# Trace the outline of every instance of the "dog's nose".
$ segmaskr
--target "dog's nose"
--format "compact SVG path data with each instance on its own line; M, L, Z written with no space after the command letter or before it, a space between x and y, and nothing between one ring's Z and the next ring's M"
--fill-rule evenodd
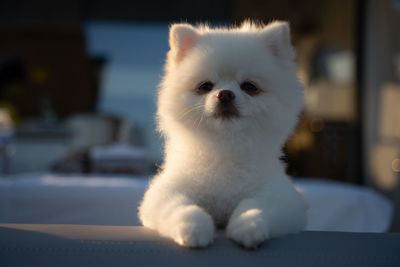
M225 104L229 103L233 101L235 97L235 95L232 91L228 90L222 90L218 92L216 96L220 102Z

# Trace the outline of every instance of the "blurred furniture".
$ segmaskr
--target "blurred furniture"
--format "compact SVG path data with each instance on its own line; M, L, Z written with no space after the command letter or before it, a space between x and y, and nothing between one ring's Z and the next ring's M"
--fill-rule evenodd
M147 150L142 148L135 147L131 145L122 143L116 143L111 145L105 146L100 146L94 147L90 149L89 157L91 164L91 172L96 173L110 173L114 174L118 173L137 174L146 174L150 172L150 164L148 159Z
M105 170L109 172L115 171L122 172L125 170L129 173L143 173L147 171L149 167L146 151L131 145L144 146L139 142L138 131L129 119L112 116L93 114L76 114L63 121L48 121L41 119L33 119L24 121L17 129L14 145L14 152L10 160L11 165L10 169L11 173L34 172L48 172L51 167L53 171L67 173L75 172L75 173L103 171ZM101 164L107 163L105 167L112 165L118 168L97 168L97 161L93 158L91 158L92 150L107 149L120 148L117 152L122 150L122 154L119 158L115 159L116 151L112 150L114 158L108 159L103 155ZM138 153L134 154L138 157L133 157L133 150ZM120 165L112 164L117 160ZM131 152L128 158L127 151ZM92 165L89 164L93 161Z
M362 63L360 67L362 72L361 81L362 87L362 101L364 114L363 119L363 147L364 151L363 159L366 184L373 186L393 201L395 208L392 231L400 231L400 175L399 108L399 93L400 87L399 62L400 36L397 29L392 25L399 25L400 21L399 2L386 0L382 1L375 0L371 1L360 1L365 3L365 22L362 28L363 33L361 41L362 47Z
M369 154L371 159L370 170L373 175L371 178L373 183L380 189L385 192L394 192L400 184L400 105L400 83L387 83L382 88L381 93L380 104L379 131L377 136L379 140L371 150Z
M70 150L70 143L73 135L69 128L64 123L48 123L41 119L33 119L23 122L16 130L16 136L14 144L14 152L11 158L11 173L36 172L44 172L49 170L49 166L57 159L62 157Z
M357 164L361 157L357 148L358 140L356 123L358 116L356 108L358 99L356 98L354 65L355 57L353 49L349 47L345 48L328 43L308 44L313 47L312 51L309 55L309 62L300 64L304 68L308 65L309 70L304 81L304 110L299 124L296 131L286 147L288 165L287 172L292 176L315 177L321 177L358 184L364 184L360 176Z
M281 266L314 266L335 267L339 266L364 267L396 267L400 266L400 255L398 251L400 240L400 234L343 233L337 232L304 232L287 236L282 238L269 240L266 244L254 251L249 251L239 247L227 239L222 232L217 232L215 243L205 249L190 249L180 247L168 239L160 237L157 233L141 227L66 225L58 225L0 224L0 262L2 266L60 266L167 266L179 267L184 266Z
M71 224L110 225L140 225L137 215L137 208L148 185L149 180L147 176L107 175L35 175L29 174L9 177L0 179L0 223ZM392 206L390 202L376 192L368 188L335 182L308 180L298 180L295 185L301 191L309 205L309 218L307 230L362 232L384 232L389 228L392 214Z

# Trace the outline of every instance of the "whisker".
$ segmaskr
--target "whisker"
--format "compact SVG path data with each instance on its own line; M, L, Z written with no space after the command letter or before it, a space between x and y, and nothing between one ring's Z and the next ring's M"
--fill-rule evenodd
M199 122L196 127L196 129L197 131L200 125L203 120L204 116L204 113L203 112L200 118Z
M192 111L204 105L201 104L199 105L197 105L188 109L185 111L183 113L179 118L183 117L183 116Z
M197 123L197 121L198 119L194 120L193 120L192 124L192 128L196 128L194 127Z
M178 120L182 120L184 117L188 115L192 112L203 107L205 105L203 104L199 104L201 105L197 105L185 111L183 114L179 116Z

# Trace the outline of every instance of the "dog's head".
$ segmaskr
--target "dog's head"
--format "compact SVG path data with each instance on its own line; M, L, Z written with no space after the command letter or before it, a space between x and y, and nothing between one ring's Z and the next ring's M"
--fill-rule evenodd
M257 128L262 131L269 129L283 135L285 140L296 123L298 114L302 105L302 87L296 76L296 67L293 61L295 54L291 44L289 25L285 22L274 22L267 25L257 25L251 22L245 22L238 28L222 28L212 29L206 26L194 27L188 24L173 24L170 29L170 47L165 68L165 76L160 85L158 108L159 125L161 130L165 132L174 125L179 125L192 131L225 132L244 131L250 127Z

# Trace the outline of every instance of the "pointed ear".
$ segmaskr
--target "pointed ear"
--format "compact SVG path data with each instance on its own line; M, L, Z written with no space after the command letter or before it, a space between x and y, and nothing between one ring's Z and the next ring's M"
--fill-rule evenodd
M262 29L260 33L260 37L267 46L270 52L280 60L293 61L295 57L295 52L291 44L290 29L288 22L276 21L267 25Z
M173 24L170 29L169 38L169 42L172 54L175 61L181 61L187 53L197 42L201 34L192 26L188 24Z

